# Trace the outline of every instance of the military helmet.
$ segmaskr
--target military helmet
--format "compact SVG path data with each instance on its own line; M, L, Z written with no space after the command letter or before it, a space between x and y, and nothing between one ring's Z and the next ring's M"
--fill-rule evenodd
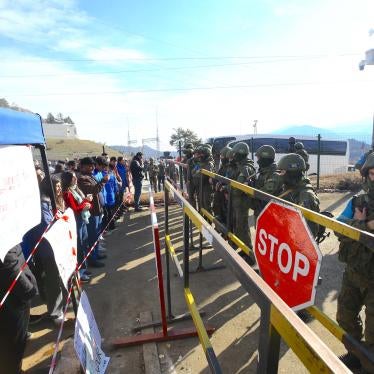
M184 145L184 149L193 149L194 148L192 143L188 142L190 143L185 143Z
M295 144L296 140L295 137L291 137L288 139L289 143L294 144Z
M154 160L151 156L149 159L150 162L153 162Z
M199 144L196 148L195 146L194 152L197 153L195 152L199 153L202 152L203 145Z
M279 160L278 165L277 164L278 169L288 171L305 171L306 169L306 165L304 160L299 154L291 153L284 156Z
M295 150L299 150L304 149L304 146L302 142L296 142L294 146L295 148Z
M275 157L275 150L272 146L268 145L263 145L257 149L256 154L257 157L263 159L274 159Z
M208 146L204 144L204 145L201 146L201 153L206 156L210 156L212 154L211 147Z
M231 149L231 147L227 146L226 146L222 148L220 152L220 156L225 159L228 158L228 153Z
M237 154L244 156L247 156L249 153L249 148L247 144L243 142L238 142L240 143L235 144L233 148L232 148L234 155Z
M369 169L374 168L374 153L370 153L367 157L361 169L360 170L362 176L367 176L368 174Z

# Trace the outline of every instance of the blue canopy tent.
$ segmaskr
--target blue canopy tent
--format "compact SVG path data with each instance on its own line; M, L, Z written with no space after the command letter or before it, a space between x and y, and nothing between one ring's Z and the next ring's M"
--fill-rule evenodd
M0 145L32 145L40 151L43 167L46 177L50 180L49 170L45 144L46 143L43 130L41 118L38 114L17 111L5 108L0 108ZM52 194L51 199L53 209L56 210L55 198ZM52 182L51 185L51 190L53 194Z
M45 139L41 119L39 115L31 113L21 112L9 109L0 108L0 144L6 145L17 144L17 145L24 144L30 144L34 145L39 144L45 144Z

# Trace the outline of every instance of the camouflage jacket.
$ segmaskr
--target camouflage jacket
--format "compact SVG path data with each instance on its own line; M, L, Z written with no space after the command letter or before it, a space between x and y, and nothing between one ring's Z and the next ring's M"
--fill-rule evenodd
M269 194L278 195L282 190L283 181L281 175L277 171L277 167L276 162L267 167L259 168L257 177L256 178L254 186L257 189ZM252 209L254 210L254 215L257 217L265 206L266 206L267 202L266 200L257 199L253 201Z
M374 279L374 252L361 243L339 234L337 234L340 243L339 248L339 260L347 264L348 267L355 272L359 273L364 278L372 280ZM352 201L353 215L356 207L362 211L365 207L367 211L367 217L365 221L360 221L353 218L344 222L347 224L358 229L374 233L374 230L369 230L366 224L366 222L374 219L374 200L370 198L367 193L363 193L354 197Z
M220 166L217 173L218 174L225 177L227 173L229 167L229 163L228 162L224 163L221 160Z
M296 150L295 153L300 155L304 160L306 165L306 171L309 170L310 165L308 161L309 161L309 157L308 152L304 149L299 149L301 150Z
M239 163L236 163L236 167L235 172L232 179L240 183L248 185L250 184L252 179L255 175L255 170L253 161L249 159L246 159ZM232 200L234 205L240 205L243 201L243 199L248 202L248 206L250 203L250 199L249 195L240 190L236 188L232 188Z
M286 190L284 188L279 196L285 200L301 206L314 211L319 212L319 200L308 178L303 178L294 188ZM318 224L313 222L307 221L310 229L314 237L315 237L318 232Z
M270 194L274 194L275 195L279 193L282 189L282 185L283 183L282 178L278 172L277 174L277 166L275 162L271 165L263 168L259 168L255 183L255 188Z
M158 167L158 176L162 177L166 175L165 174L166 168L164 163L160 163Z
M150 177L155 177L156 175L156 178L159 170L158 165L157 165L153 163L154 164L149 164L149 173Z

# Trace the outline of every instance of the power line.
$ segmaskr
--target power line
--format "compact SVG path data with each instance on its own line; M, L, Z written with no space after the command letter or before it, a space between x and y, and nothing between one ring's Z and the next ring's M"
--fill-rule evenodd
M237 85L217 86L195 87L189 87L157 89L145 89L122 91L114 91L92 92L72 92L29 94L8 93L3 96L9 96L13 95L23 97L57 96L74 96L79 95L84 96L107 95L117 95L137 93L147 93L168 92L189 91L210 90L233 89L256 88L281 87L299 86L318 85L337 85L353 83L358 84L372 84L374 81L370 80L366 80L364 81L353 81L309 82L280 83L259 84Z
M219 60L252 59L265 59L310 58L319 58L340 57L361 56L363 53L350 52L352 53L326 54L318 54L290 55L275 55L231 56L214 56L194 57L190 56L182 57L149 58L97 58L83 59L67 58L69 59L61 58L62 59L56 58L44 57L48 60L46 62L54 61L69 62L113 62L117 61L132 62L171 61L194 60ZM33 59L22 59L22 61L17 61L18 63L31 62L43 62L40 57ZM2 59L2 62L14 62L14 59L7 59L6 57Z
M178 67L164 67L148 69L130 69L114 71L88 71L57 74L58 73L48 74L42 74L20 75L0 75L0 78L23 78L46 77L69 76L82 75L80 74L99 75L124 74L125 73L138 73L158 71L186 70L200 69L216 67L243 66L258 64L290 62L297 62L306 59L302 58L296 59L294 58L292 59L267 60L261 61L243 62L237 63L214 64L204 65L180 66ZM307 59L311 59L309 56Z

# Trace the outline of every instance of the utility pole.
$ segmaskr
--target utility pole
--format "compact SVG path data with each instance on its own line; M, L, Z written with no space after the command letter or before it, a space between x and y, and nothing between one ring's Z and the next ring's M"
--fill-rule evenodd
M373 115L373 119L372 132L372 136L371 149L374 150L374 113Z
M252 127L253 125L253 134L256 135L257 135L257 126L258 120L254 120L253 123Z
M158 109L156 109L156 143L158 155L160 156L160 143L159 132L158 115Z

